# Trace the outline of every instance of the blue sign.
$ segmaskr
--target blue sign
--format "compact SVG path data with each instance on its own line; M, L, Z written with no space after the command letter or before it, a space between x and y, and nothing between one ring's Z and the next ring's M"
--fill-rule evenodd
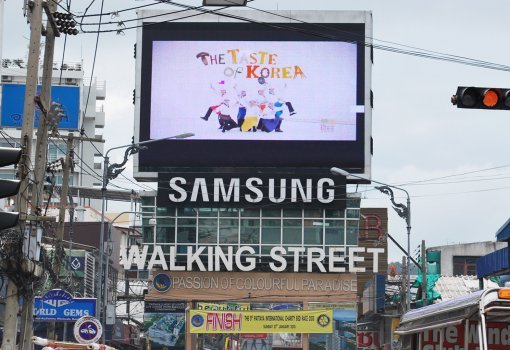
M1 118L1 126L8 127L17 127L21 128L24 104L25 92L25 84L2 84L2 91ZM76 86L52 86L51 91L52 102L60 103L64 112L64 116L58 124L58 129L78 129L79 119L80 88ZM37 107L33 126L37 127L41 112ZM37 86L38 94L40 94L41 86Z
M95 316L96 306L96 298L74 298L66 291L58 289L55 289L48 292L41 297L34 297L34 321L75 321L84 316Z
M69 268L73 271L78 271L83 272L85 269L85 257L76 257L70 256L69 259L70 261L68 267Z
M161 273L156 275L153 279L153 285L156 291L160 292L164 292L168 291L171 287L172 283L170 277L163 273Z

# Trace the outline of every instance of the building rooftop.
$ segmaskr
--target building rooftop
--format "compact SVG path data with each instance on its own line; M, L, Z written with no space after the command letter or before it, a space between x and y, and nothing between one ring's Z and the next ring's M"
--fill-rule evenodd
M480 289L479 282L476 276L441 276L437 281L434 288L441 296L442 300L440 301L445 301L461 296L475 292ZM484 279L484 287L498 287L498 284L487 279Z

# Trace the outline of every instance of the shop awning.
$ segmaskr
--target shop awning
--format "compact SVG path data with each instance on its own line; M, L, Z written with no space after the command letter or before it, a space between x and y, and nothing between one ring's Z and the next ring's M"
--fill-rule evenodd
M472 317L477 314L481 296L484 291L478 291L458 298L409 311L403 316L400 324L395 333L401 335L411 334L458 324Z

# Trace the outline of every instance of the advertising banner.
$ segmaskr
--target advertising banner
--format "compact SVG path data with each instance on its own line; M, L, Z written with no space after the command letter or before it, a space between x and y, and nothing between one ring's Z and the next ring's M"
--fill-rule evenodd
M56 102L62 104L63 116L58 125L58 129L78 129L79 125L80 88L77 86L52 86L51 91L51 98L52 102ZM6 127L17 127L21 128L24 104L25 92L25 84L3 84L2 93L1 116L1 126ZM36 108L34 123L34 127L37 127L41 114L40 110ZM37 94L41 93L41 86L37 86Z
M71 294L64 290L54 289L47 292L41 297L34 297L34 321L75 321L84 316L95 316L96 306L96 298L73 298Z
M470 322L466 332L463 323L459 325L446 327L444 330L445 337L442 346L443 349L452 349L475 350L480 348L477 322ZM488 350L505 350L509 348L510 342L510 323L491 322L487 322L487 338ZM440 329L424 332L423 337L423 347L419 350L433 350L440 347ZM468 344L467 349L464 349L464 342L467 335Z
M236 174L226 174L216 173L204 174L174 173L160 173L158 179L157 206L162 207L241 207L258 205L268 208L272 206L276 208L333 208L343 210L346 206L346 181L344 176L332 176L312 174L302 175Z
M232 20L227 23L214 15L200 17L199 21L159 19L152 16L146 22L140 12L140 20L151 25L140 26L137 45L137 74L135 104L135 141L160 140L150 145L151 151L135 155L135 177L142 176L155 177L161 167L176 168L186 167L301 168L329 168L334 165L358 173L368 171L371 157L370 48L357 44L357 39L371 34L371 17L369 12L311 11L296 15L294 23L260 26L258 20L266 22L268 18L255 11L245 11L242 15L252 19L254 23ZM172 139L175 135L194 134L184 139Z
M144 318L144 327L147 339L150 343L150 350L172 349L177 350L183 350L185 346L185 334L186 330L185 313L186 303L177 301L145 301Z
M333 310L315 310L265 311L216 311L190 310L190 332L193 333L305 333L333 333Z
M353 350L357 350L356 333L356 321L357 317L356 302L334 302L330 303L309 303L309 309L320 309L329 308L333 309L334 330L332 334L310 334L309 337L310 349L314 348L316 349L324 347L324 344L333 344L332 349Z
M319 41L315 42L243 41L154 41L152 48L152 86L150 138L160 139L188 132L194 133L197 140L278 140L355 141L357 136L356 114L364 111L364 105L359 106L356 99L357 65L357 43Z

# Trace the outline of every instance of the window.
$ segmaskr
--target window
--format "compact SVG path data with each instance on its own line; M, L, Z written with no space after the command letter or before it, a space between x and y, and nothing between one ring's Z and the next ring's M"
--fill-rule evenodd
M14 173L0 173L0 179L14 180L15 178L15 177Z
M60 158L65 158L66 153L66 144L61 142L56 142L54 143L50 143L48 146L48 161L51 162L56 160Z
M198 239L198 243L211 244L217 244L217 236L218 238L217 231L218 221L215 217L214 219L199 219Z
M63 177L62 175L58 175L56 176L55 177L55 185L62 185L63 183ZM69 185L73 185L73 175L69 176Z
M476 261L480 256L453 256L453 276L464 275L468 275L472 276L476 275Z
M0 141L0 147L11 148L20 148L20 144L18 142L10 141L9 142L5 141Z
M249 246L255 251L255 255L262 257L269 255L272 248L276 246L281 246L287 249L291 247L314 247L325 248L329 246L343 247L358 245L359 207L350 207L345 210L321 210L250 208L156 208L154 198L142 197L142 211L147 215L157 215L157 229L153 233L154 227L150 227L151 232L145 232L144 243L168 246L175 246L179 258L186 254L189 247L193 253L200 247L207 246L217 246L224 250L231 245L236 249L241 246ZM143 222L143 226L148 226L148 222Z
M241 245L257 244L259 243L260 219L241 219L240 234L240 241Z
M285 245L302 245L302 224L301 219L283 219L283 226L282 235L283 233L282 242Z

